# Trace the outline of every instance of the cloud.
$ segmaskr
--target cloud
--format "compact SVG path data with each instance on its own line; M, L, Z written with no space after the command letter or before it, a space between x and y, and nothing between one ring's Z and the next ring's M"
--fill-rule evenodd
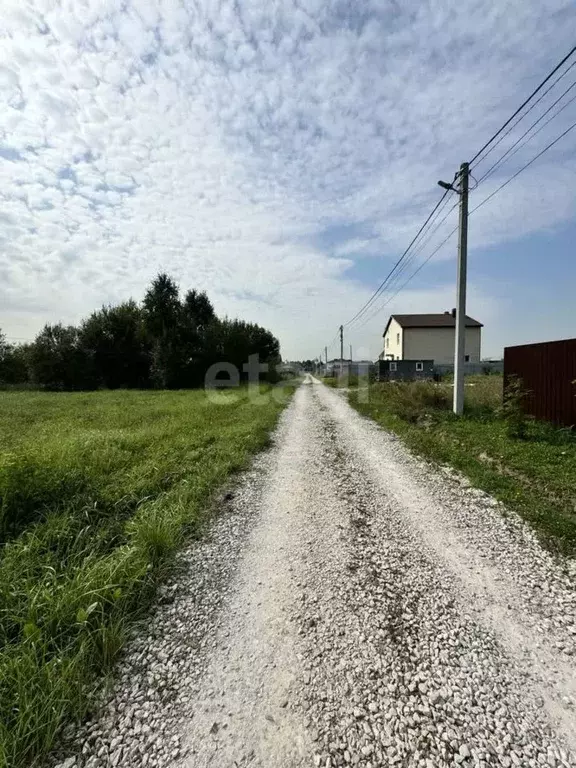
M566 0L551 0L545 8L522 0L399 4L393 0L356 5L340 0L258 0L185 3L178 0L141 0L122 5L104 0L88 0L80 6L62 2L8 0L3 10L6 33L0 49L0 79L5 101L0 111L2 211L12 229L4 232L0 268L9 278L0 291L0 326L31 333L47 320L76 320L102 303L141 295L147 282L159 269L174 273L185 287L207 289L220 313L239 314L266 324L280 337L286 356L310 356L371 294L370 286L349 276L357 259L374 262L374 285L404 248L439 195L435 180L447 177L489 137L565 48L569 49L576 8ZM476 246L494 245L561 225L575 215L576 195L569 158L576 147L576 132L499 196L497 205L487 204L470 220ZM490 192L574 118L569 109L473 194L475 200ZM452 287L438 283L406 293L397 308L428 311L448 305ZM361 332L377 347L385 313ZM453 224L450 218L426 247L439 243ZM448 246L437 259L454 253Z

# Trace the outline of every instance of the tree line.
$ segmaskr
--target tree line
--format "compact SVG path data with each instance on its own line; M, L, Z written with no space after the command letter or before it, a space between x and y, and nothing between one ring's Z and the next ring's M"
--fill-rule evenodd
M206 293L190 289L181 299L178 286L172 278L162 272L153 280L140 305L132 300L113 306L104 306L77 326L46 325L31 344L10 345L0 333L0 383L7 385L25 385L51 390L90 390L102 388L156 388L167 389L199 387L203 385L206 373L212 365L224 362L237 366L241 379L248 377L243 368L250 355L258 354L260 363L268 363L269 371L261 377L274 380L276 366L280 361L279 343L272 333L259 325L238 320L218 318Z

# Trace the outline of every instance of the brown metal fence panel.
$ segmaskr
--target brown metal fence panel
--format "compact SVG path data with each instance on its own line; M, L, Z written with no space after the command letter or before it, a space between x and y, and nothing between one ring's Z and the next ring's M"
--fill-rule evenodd
M529 392L524 401L524 408L527 413L540 420L551 422L559 425L576 426L576 339L563 340L504 348L504 376L506 381L514 375L522 380L523 388Z

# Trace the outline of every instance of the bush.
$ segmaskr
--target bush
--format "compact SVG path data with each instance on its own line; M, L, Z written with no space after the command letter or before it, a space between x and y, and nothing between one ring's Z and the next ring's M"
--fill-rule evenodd
M528 420L523 408L523 402L527 392L523 388L522 381L516 377L510 377L506 384L501 412L501 416L505 422L508 437L515 439L526 439Z
M424 381L412 381L410 382L388 382L380 385L383 398L388 409L398 417L409 423L417 423L422 419L431 415L436 411L447 411L450 407L450 392L443 386L432 382Z

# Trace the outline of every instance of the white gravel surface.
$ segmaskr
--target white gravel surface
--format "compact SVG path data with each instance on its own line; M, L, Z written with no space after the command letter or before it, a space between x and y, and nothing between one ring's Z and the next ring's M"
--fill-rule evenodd
M159 607L130 643L117 682L99 717L70 734L59 763L67 768L190 768L252 766L259 768L421 766L576 766L576 574L573 564L558 562L545 552L523 523L449 469L437 469L413 457L398 440L354 412L340 394L309 378L281 418L272 449L258 458L222 505L207 537L181 553L178 575L164 590Z

